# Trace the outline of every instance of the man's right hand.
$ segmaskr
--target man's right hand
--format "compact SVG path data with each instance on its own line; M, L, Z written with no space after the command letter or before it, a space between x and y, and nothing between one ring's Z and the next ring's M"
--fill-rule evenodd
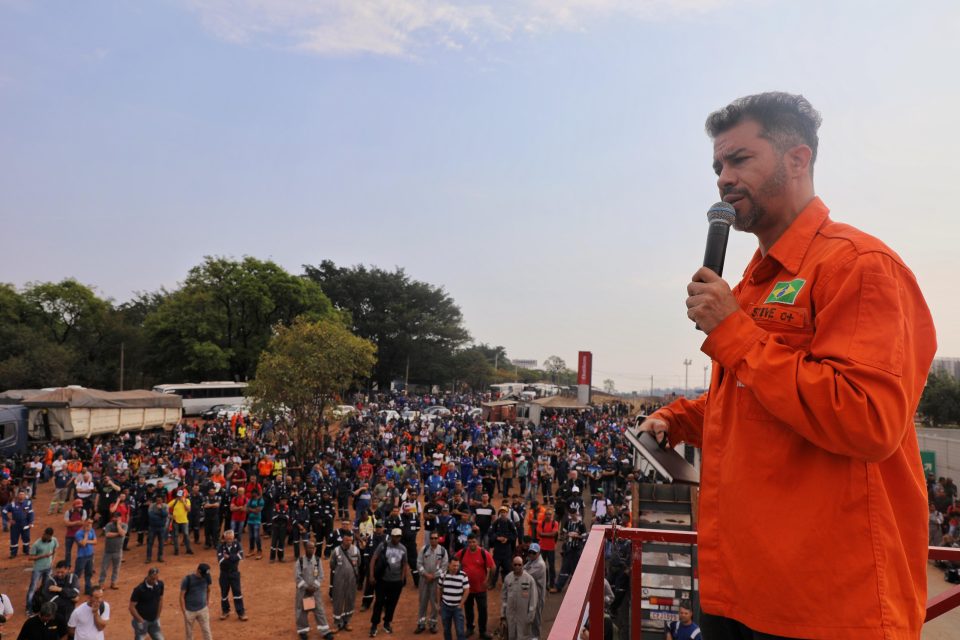
M669 424L662 420L654 418L648 418L638 426L639 431L650 431L659 444L663 444L666 440L669 429Z

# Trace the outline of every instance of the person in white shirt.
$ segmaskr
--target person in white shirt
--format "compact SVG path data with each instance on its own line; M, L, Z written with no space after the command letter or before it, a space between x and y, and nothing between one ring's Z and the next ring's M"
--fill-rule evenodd
M91 592L87 602L75 608L71 614L67 624L74 640L105 640L103 631L106 627L110 617L110 607L103 597L103 590L97 586Z
M9 622L11 617L14 615L14 609L11 601L7 594L3 593L0 593L0 613L3 617L5 622Z

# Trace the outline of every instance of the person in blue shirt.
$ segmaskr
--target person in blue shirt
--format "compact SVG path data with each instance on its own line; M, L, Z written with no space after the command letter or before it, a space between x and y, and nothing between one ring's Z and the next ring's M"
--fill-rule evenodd
M461 478L465 478L469 479L472 475L472 473L474 468L473 463L473 459L467 455L463 455L460 459L460 468Z
M457 481L461 479L460 473L455 469L451 468L446 474L445 478L446 484L449 490L454 490Z
M439 491L444 487L443 479L439 476L439 470L433 469L432 473L427 480L427 495L428 499L434 498Z
M18 542L22 543L23 554L28 555L30 550L30 530L34 522L34 514L32 502L27 496L25 491L18 492L15 500L6 504L2 510L2 520L4 529L10 528L10 558L16 557L18 553Z
M667 623L665 630L666 634L666 640L693 640L701 638L701 631L697 624L693 622L693 614L691 600L681 600L679 607L679 621L674 621Z

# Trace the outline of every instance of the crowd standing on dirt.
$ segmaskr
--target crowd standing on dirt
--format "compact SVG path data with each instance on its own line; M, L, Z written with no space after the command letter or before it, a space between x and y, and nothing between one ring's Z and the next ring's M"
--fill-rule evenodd
M594 522L630 525L629 482L635 471L623 431L631 418L627 404L611 403L580 411L546 411L539 425L483 421L476 410L482 396L378 394L352 397L353 409L318 442L314 455L298 460L282 420L255 421L248 416L207 422L185 419L171 433L153 432L46 445L0 469L0 509L11 538L10 554L29 553L35 562L25 608L40 615L45 602L57 604L52 620L63 637L82 599L116 587L123 554L131 544L146 547L146 564L164 562L164 554L205 554L209 560L181 580L180 601L187 639L196 627L210 639L208 603L213 584L211 564L217 567L222 619L248 620L243 601L242 563L263 559L266 545L269 563L294 562L295 610L290 613L300 636L306 639L313 625L323 638L354 627L369 610L369 636L394 632L393 617L402 590L417 591L418 619L414 634L443 632L445 637L541 638L545 594L563 590L575 568L586 539L585 515ZM608 555L609 612L624 637L629 630L629 551L612 549ZM148 603L161 581L152 566L129 603L135 637L160 640L159 613ZM29 543L37 482L54 483L48 513L62 514L63 526ZM500 611L488 611L487 592L500 589ZM93 579L99 561L99 582Z

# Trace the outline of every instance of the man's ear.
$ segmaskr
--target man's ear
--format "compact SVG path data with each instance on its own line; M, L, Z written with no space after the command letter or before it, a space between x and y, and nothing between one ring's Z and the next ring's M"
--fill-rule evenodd
M785 153L784 158L785 163L791 176L805 175L809 175L810 165L812 158L812 151L810 147L804 144L800 144L791 148Z

